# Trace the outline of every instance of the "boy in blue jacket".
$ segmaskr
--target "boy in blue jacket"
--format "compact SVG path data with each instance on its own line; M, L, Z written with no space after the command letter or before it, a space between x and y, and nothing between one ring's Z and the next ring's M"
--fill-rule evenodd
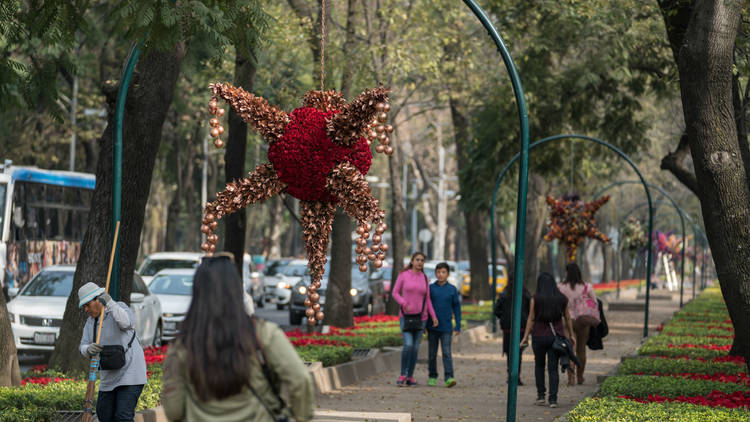
M436 386L438 374L437 369L437 354L438 342L441 346L445 383L448 388L455 386L456 382L453 377L453 365L451 352L452 336L460 335L461 321L461 313L460 302L457 289L447 281L449 274L449 267L447 263L443 262L437 264L435 273L438 280L430 285L430 297L438 322L438 326L433 326L432 322L428 320L427 328L428 332L429 377L428 386ZM456 322L455 331L452 325L452 321L454 314Z

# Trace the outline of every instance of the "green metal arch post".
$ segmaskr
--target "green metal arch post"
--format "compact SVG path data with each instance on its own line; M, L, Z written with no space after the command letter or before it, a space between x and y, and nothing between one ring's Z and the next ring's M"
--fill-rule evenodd
M115 108L114 125L113 158L112 214L112 223L111 230L113 238L116 224L121 220L122 165L122 129L125 103L129 86L133 71L140 55L140 48L141 42L134 45L129 55L118 89ZM112 270L110 294L114 300L119 300L120 276L120 236L117 238L115 248L115 253Z
M683 307L684 274L685 254L684 239L686 238L685 219L686 214L682 208L678 206L675 200L663 189L657 185L651 183L647 183L649 187L655 189L668 199L677 212L681 220L681 226L683 238L683 246L681 249L681 271L680 294L680 308ZM615 187L627 184L636 184L641 183L638 181L617 181L603 188L596 193L593 197L598 197L606 191ZM653 235L649 232L649 236Z
M511 56L505 44L497 30L482 9L478 6L474 0L464 0L465 4L470 8L488 32L498 48L510 77L514 91L519 115L521 146L521 150L519 154L521 160L518 183L518 193L516 223L517 230L516 237L516 253L514 263L516 270L514 281L514 293L512 311L512 328L510 352L510 364L509 385L507 397L506 420L511 421L516 421L516 410L519 360L520 326L520 321L523 279L523 270L527 200L529 149L529 135L528 112L520 78ZM492 294L494 307L495 296L496 263L493 256L492 266L493 280Z
M617 153L621 158L625 159L634 170L639 178L645 190L649 207L649 217L648 230L650 234L653 230L653 207L652 200L648 186L642 174L630 157L615 146L607 142L600 139L584 135L576 134L562 134L548 137L535 142L530 145L530 149L537 147L549 142L561 139L582 139L602 145ZM494 245L494 218L497 194L499 189L500 183L512 164L520 157L517 153L506 165L501 171L495 184L491 206L491 222L490 235L493 240L491 244L491 251L493 263L495 262L496 252ZM647 254L646 295L643 335L644 339L648 334L648 323L650 296L652 261L652 253ZM648 238L648 250L652 251L652 240L650 235ZM518 251L516 251L516 263L518 260ZM515 296L519 294L519 292L514 291ZM517 239L519 229L517 226ZM511 343L511 347L517 346ZM515 271L519 271L516 267ZM512 351L516 349L509 349Z

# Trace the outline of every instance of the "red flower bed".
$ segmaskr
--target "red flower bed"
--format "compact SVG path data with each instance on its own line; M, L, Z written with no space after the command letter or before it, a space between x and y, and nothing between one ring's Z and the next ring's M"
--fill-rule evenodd
M158 364L162 363L167 353L168 347L167 345L159 347L144 347L144 354L147 365Z
M662 334L669 336L674 336L695 337L716 338L725 338L723 339L730 338L735 338L734 334L730 335L699 335L687 333L681 334L670 332L665 332ZM657 331L659 331L659 328L657 328Z
M737 392L729 394L718 391L713 391L706 396L694 396L690 397L680 396L673 398L656 395L649 395L648 398L641 398L622 395L617 397L637 401L642 403L659 402L682 402L705 406L715 407L719 406L729 408L750 407L750 391L744 392Z
M68 381L73 380L72 378L50 377L28 377L21 380L21 384L24 385L29 384L46 385L50 383L58 383L62 381Z
M372 316L362 316L354 317L354 323L356 324L376 322L378 323L383 322L399 322L399 317L395 315L376 314Z
M674 348L689 349L698 348L710 350L724 351L728 351L731 349L731 345L725 345L721 346L712 344L708 345L699 345L687 343L685 344L681 344L677 345L673 344L668 344L667 347L670 348Z
M745 361L744 357L740 356L726 356L716 357L712 359L700 358L701 357L692 358L686 355L680 356L672 356L654 355L650 355L649 358L670 359L684 359L688 360L692 359L697 360L703 362L731 362L735 363L739 365L745 365Z
M682 378L696 380L701 380L716 381L726 383L741 384L750 385L750 377L747 373L741 372L734 374L725 374L723 373L707 374L685 373L673 374L656 372L648 375L661 376L670 376L678 378ZM643 371L642 372L633 373L633 375L644 375Z

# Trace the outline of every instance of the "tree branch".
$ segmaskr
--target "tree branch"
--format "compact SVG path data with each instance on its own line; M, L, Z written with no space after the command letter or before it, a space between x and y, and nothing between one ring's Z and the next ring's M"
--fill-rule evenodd
M684 160L690 152L690 148L688 143L687 134L683 134L677 149L673 152L671 152L662 158L660 169L664 170L668 170L682 183L695 194L698 195L697 179L694 173L683 165Z

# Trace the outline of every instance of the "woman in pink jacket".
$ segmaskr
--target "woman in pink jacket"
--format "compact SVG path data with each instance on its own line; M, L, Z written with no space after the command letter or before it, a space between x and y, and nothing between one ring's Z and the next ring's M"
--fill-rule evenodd
M409 265L399 274L392 292L392 297L400 306L399 318L403 341L403 346L401 360L401 371L396 383L399 386L412 386L417 384L413 376L417 360L419 347L428 316L432 318L434 327L439 324L429 296L429 282L423 270L426 255L420 252L414 252ZM404 314L416 314L421 312L422 330L414 331L404 331Z
M590 300L596 303L596 298L593 286L589 283L583 281L580 268L576 263L569 263L566 268L566 277L559 286L559 290L568 298L570 316L573 321L573 327L575 335L576 354L582 364L576 370L577 381L579 385L584 383L584 377L583 375L586 363L586 349L591 326L589 322L579 316L576 312L576 304L581 301ZM572 372L568 372L568 385L574 385L576 381Z

